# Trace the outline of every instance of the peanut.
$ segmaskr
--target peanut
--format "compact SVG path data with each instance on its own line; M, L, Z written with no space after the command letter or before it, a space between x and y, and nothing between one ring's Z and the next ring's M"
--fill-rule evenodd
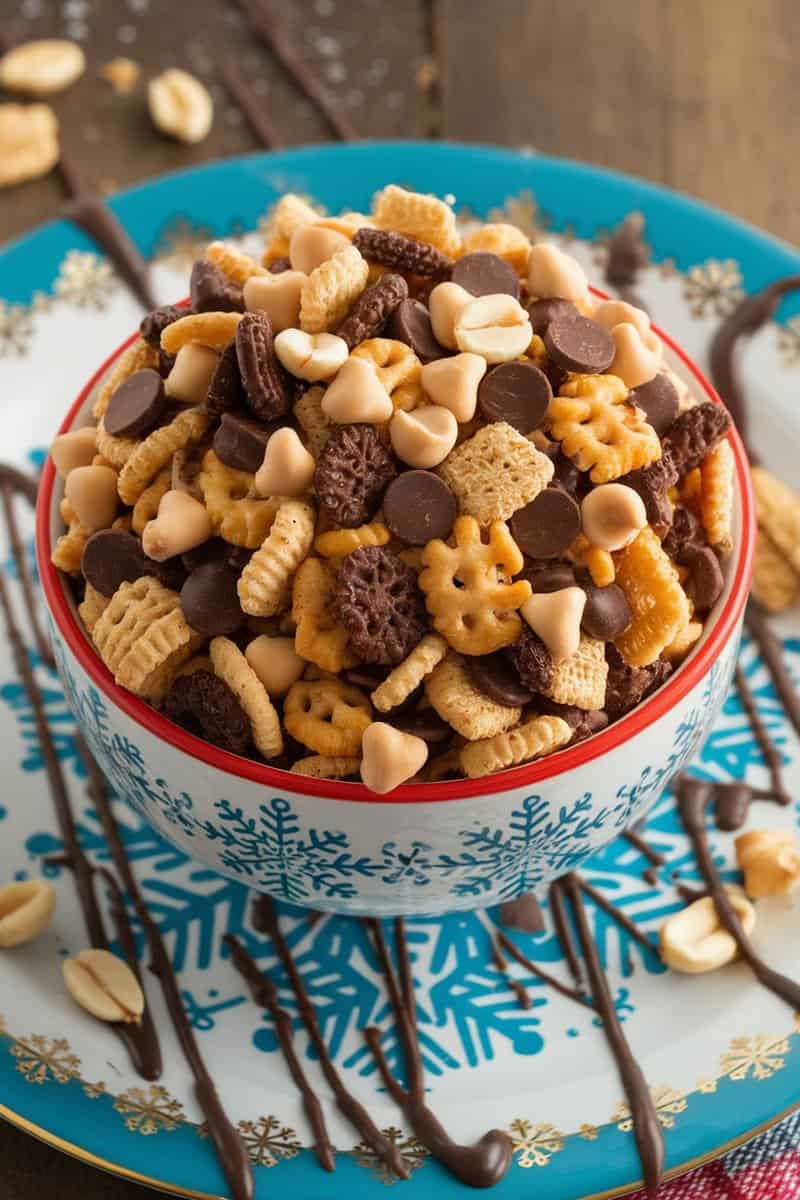
M12 883L0 889L0 947L9 948L29 942L39 935L49 924L55 907L56 897L52 885L39 879Z
M144 996L138 980L128 964L107 950L93 948L80 951L75 958L65 959L62 965L62 973L67 989L74 1000L89 1013L101 1020L111 1022L139 1022L144 1010Z

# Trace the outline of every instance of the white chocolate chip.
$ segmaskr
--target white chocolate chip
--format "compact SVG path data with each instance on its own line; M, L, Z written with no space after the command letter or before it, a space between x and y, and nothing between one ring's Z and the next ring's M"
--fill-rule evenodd
M515 298L504 293L475 297L458 314L454 327L454 334L457 345L461 350L479 354L489 363L493 364L511 361L525 352L532 338L532 329L527 312Z
M147 523L142 534L142 547L146 555L157 562L163 562L179 554L185 553L208 540L212 533L212 525L204 504L185 491L172 489L166 492L161 499L156 518Z
M64 39L51 38L26 42L10 49L0 59L0 86L9 91L40 97L57 93L67 88L84 73L86 62L84 52L77 43Z
M562 298L573 302L582 310L592 304L586 274L578 261L551 243L539 242L532 247L528 263L528 289L531 296L537 299L546 298Z
M440 464L451 451L458 437L458 424L452 412L438 404L418 407L409 413L399 409L392 418L389 429L391 444L398 457L409 466L418 469L430 469Z
M301 290L307 277L301 272L289 270L282 273L252 276L246 280L243 289L243 295L246 309L250 311L262 311L267 313L274 334L298 325L299 318Z
M274 496L298 496L308 491L312 485L316 461L302 443L296 431L288 426L276 431L268 440L262 464L255 476L255 487L258 494L265 497Z
M426 394L433 403L450 410L460 424L473 420L476 411L478 387L487 369L486 359L477 354L465 352L424 364L421 371L421 385Z
M708 895L695 901L666 920L660 928L660 951L663 961L675 970L692 974L704 973L721 967L732 961L737 956L737 943L720 922L713 899ZM751 934L755 924L755 910L745 896L737 889L726 887L729 898L746 934Z
M153 123L163 133L187 144L197 143L205 139L209 132L213 121L213 101L207 89L197 78L182 69L170 68L151 80L148 86L148 106Z
M290 637L275 637L261 634L248 644L245 654L248 663L272 698L280 698L286 695L291 687L302 675L307 665L306 661L297 654L294 647L294 639Z
M615 348L614 357L608 369L610 373L618 376L630 388L635 388L653 379L661 367L661 352L648 347L637 328L632 323L624 322L613 327L610 332Z
M348 358L349 350L347 343L342 338L330 333L311 334L296 328L289 328L278 333L274 341L275 352L283 366L294 376L312 382L326 381L333 378Z
M329 419L337 423L381 423L391 418L393 411L392 401L381 383L374 366L365 359L351 356L340 369L336 377L326 390L321 401L322 410Z
M70 995L83 1008L98 1019L110 1022L138 1022L144 1011L144 997L140 984L128 963L106 950L93 948L80 951L74 958L67 958L62 964L63 978Z
M429 313L434 336L439 344L450 350L456 350L455 324L462 310L475 298L459 285L448 281L436 285L430 293L428 301Z
M428 759L428 745L419 737L405 733L384 722L374 722L368 726L363 735L362 746L361 778L367 788L376 793L383 794L389 792L417 774Z
M616 551L630 544L647 523L647 516L643 498L632 488L622 483L609 483L594 487L584 498L581 505L581 519L583 533L591 544L603 550Z
M96 445L96 429L92 425L81 429L70 431L57 437L51 446L50 453L57 472L61 478L66 479L70 472L77 467L87 466L91 464L97 452Z
M350 240L339 231L319 225L302 225L292 234L289 245L289 258L292 269L308 274L339 251L350 245Z
M744 874L745 888L748 895L755 899L775 895L787 896L800 885L800 852L794 832L790 830L757 829L738 835L735 844L737 863Z
M219 361L219 354L212 348L190 342L180 348L164 385L166 394L179 402L199 406L205 402L210 383Z
M546 645L555 665L571 657L578 650L580 643L580 626L586 601L586 593L581 587L571 586L554 592L536 593L523 604L520 611L528 624Z
M50 884L42 880L35 879L10 884L0 889L0 947L9 948L29 942L39 935L49 924L55 908L56 898L54 890Z
M75 468L70 472L65 485L65 495L79 523L91 532L110 527L116 516L118 506L117 483L117 473L111 467L99 465L90 465Z

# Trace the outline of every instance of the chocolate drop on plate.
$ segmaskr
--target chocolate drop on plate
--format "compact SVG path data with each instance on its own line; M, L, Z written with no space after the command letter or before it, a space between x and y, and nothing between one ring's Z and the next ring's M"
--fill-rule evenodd
M454 494L442 479L431 472L423 470L404 471L390 483L383 497L383 508L384 520L391 533L409 545L420 546L435 538L447 539L452 529L457 513L457 506Z
M526 564L515 578L528 580L534 592L547 593L561 590L565 588L575 586L576 580L574 568L570 563L565 562L541 563Z
M406 299L399 304L392 314L387 327L387 336L405 343L412 349L423 364L448 356L450 352L438 343L433 333L430 316L427 308L418 300Z
M538 299L529 305L528 311L531 322L533 333L539 336L543 337L551 321L557 318L567 319L580 315L574 305L566 299L552 297Z
M98 530L88 538L84 548L81 561L81 570L85 580L103 596L111 597L122 583L135 581L145 573L145 557L139 540L128 531L108 529Z
M451 268L451 280L463 288L473 296L482 296L492 294L509 294L518 300L520 292L520 282L517 273L505 260L490 252L474 252L461 257Z
M611 641L622 634L629 626L632 620L632 613L625 594L617 584L613 583L602 588L590 584L585 585L586 601L581 623L583 630L590 636L603 641Z
M240 628L245 619L237 592L238 572L225 564L210 563L196 569L189 575L180 592L181 607L186 620L192 629L209 637L230 636Z
M505 421L525 436L542 423L553 395L549 379L535 364L513 361L496 366L485 375L478 388L478 406L482 416L489 422Z
M679 408L679 399L677 391L670 379L665 374L657 374L654 378L631 391L629 399L645 412L648 422L661 438L677 416Z
M608 331L590 319L579 314L568 317L559 317L551 321L543 338L548 355L557 365L568 371L584 374L603 373L610 365L615 355L615 345Z
M530 703L533 693L523 686L512 664L503 652L499 651L488 655L467 657L465 661L471 678L475 685L491 699L500 704L510 707L517 707Z
M557 558L565 552L579 534L581 526L580 511L576 502L567 492L558 487L546 487L531 502L513 514L510 523L513 538L524 553L535 559Z
M502 904L500 908L500 921L505 927L531 934L544 932L545 926L543 914L538 901L533 893L527 892Z
M118 387L112 396L103 419L105 429L111 436L137 438L152 430L160 421L166 402L163 381L158 372L150 368L143 368L135 372Z
M257 473L263 462L266 446L274 429L255 420L233 413L224 413L213 440L213 448L220 460L228 467L250 473Z

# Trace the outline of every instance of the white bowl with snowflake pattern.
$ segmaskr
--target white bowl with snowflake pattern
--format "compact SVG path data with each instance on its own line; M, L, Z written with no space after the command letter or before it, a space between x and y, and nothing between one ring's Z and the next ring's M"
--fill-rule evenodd
M727 564L725 588L696 647L670 679L627 716L586 740L536 762L480 779L404 785L385 797L372 794L362 784L306 778L222 751L183 730L135 696L119 688L95 652L79 620L69 586L50 563L51 546L62 529L59 512L63 488L49 459L43 471L37 516L37 553L55 656L69 702L87 742L113 788L186 853L258 891L323 910L360 915L436 914L491 905L543 886L582 862L641 818L706 737L724 702L735 664L749 580L753 538L752 502L745 455L737 435L730 435L736 463L735 549ZM76 400L60 431L87 425L96 394L124 346L105 363ZM664 336L668 364L699 395L719 400L695 365Z

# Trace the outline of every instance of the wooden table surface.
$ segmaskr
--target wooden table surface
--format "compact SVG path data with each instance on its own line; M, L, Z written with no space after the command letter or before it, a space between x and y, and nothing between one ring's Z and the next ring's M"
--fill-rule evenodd
M800 161L794 141L800 118L800 22L794 0L640 0L635 6L608 0L451 0L283 0L278 9L300 57L315 70L362 137L441 137L519 145L622 169L669 185L731 211L792 242L800 242ZM254 150L258 144L222 84L217 67L221 51L258 92L287 146L328 138L326 126L269 55L254 44L235 4L219 0L70 0L1 0L0 32L11 45L33 36L64 35L80 38L90 63L81 82L52 101L61 122L62 138L88 186L105 191L193 163ZM0 1192L10 1200L37 1200L56 1183L59 1200L144 1200L144 1190L91 1169L0 1125ZM189 148L160 137L150 124L145 101L146 78L174 64L191 70L207 83L216 102L213 130L205 143ZM56 172L43 180L0 192L0 242L58 214L65 195ZM143 70L138 86L130 96L118 96L97 71L118 54L133 58Z

